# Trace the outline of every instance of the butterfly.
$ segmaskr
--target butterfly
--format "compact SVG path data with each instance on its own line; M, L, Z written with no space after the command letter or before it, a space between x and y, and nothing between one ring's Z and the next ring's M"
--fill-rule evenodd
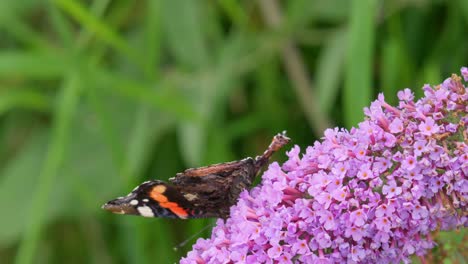
M146 217L160 217L185 219L214 217L226 219L229 215L230 207L236 203L242 190L250 187L261 169L267 164L271 156L290 141L285 132L276 135L269 146L263 154L254 158L249 157L241 160L188 169L169 179L169 183L158 180L145 181L124 197L119 197L104 204L102 208L113 213L133 215L140 215Z

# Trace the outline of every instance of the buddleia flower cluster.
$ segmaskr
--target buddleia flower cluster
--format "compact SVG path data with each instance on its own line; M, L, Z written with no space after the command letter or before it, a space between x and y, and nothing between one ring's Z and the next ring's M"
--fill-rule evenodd
M199 239L181 263L408 263L412 254L423 256L435 245L430 236L433 230L448 230L467 226L468 172L468 89L464 86L460 77L454 75L435 87L423 86L424 98L415 101L412 91L408 89L398 92L399 106L392 106L386 103L382 94L364 111L367 118L356 127L349 130L335 128L326 130L323 139L306 148L305 153L301 154L300 148L296 145L287 154L289 158L282 166L273 162L263 174L261 184L249 191L243 191L237 204L231 208L230 219L218 220L210 239ZM462 67L463 80L468 82L468 68Z

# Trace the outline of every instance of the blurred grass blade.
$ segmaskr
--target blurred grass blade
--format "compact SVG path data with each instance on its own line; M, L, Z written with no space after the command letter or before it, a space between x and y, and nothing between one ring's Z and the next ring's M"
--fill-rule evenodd
M281 49L281 54L284 64L285 70L291 82L292 87L297 95L298 103L300 104L310 126L316 135L320 135L331 123L325 115L320 112L319 106L316 102L317 98L312 88L312 84L309 75L307 71L305 62L297 46L294 41L288 39L283 45ZM259 2L264 18L268 25L273 30L280 30L283 25L283 16L280 4L275 0L273 1L263 0Z
M425 84L429 84L433 85L442 82L441 71L440 65L435 61L430 60L432 61L427 61L421 69L417 80L418 82L418 86L420 87ZM416 98L420 98L424 96L424 92L420 89L416 89L415 94Z
M111 155L115 164L114 164L119 170L120 177L124 179L123 182L128 181L130 177L129 173L124 168L125 158L126 158L124 149L121 139L120 141L115 133L116 129L114 127L111 120L108 115L107 110L106 112L102 103L104 100L98 96L97 92L94 87L89 87L86 91L87 97L96 115L101 128L103 134L103 138L106 142L110 150Z
M28 219L26 216L31 210L31 194L37 185L37 176L35 174L42 165L44 160L44 151L47 145L47 137L49 137L48 129L39 128L35 130L23 145L13 157L9 156L2 168L0 176L0 208L13 208L8 210L8 213L4 213L0 219L0 244L3 248L12 247L17 244L20 237L24 232ZM3 259L4 255L0 255L0 259L1 263L12 263ZM4 126L12 126L11 123L18 121L16 120L1 124Z
M206 40L206 30L209 22L216 23L216 21L206 21L210 18L204 13L203 4L199 4L195 1L173 0L164 0L162 6L163 23L165 36L169 44L170 51L180 66L186 69L201 72L208 67L211 56L217 50L208 51ZM203 159L203 153L206 137L206 129L205 124L198 122L183 122L178 125L178 136L183 149L181 153L185 161L191 166L200 165ZM194 112L199 113L203 119L209 119L208 117L211 113L215 88L210 78L192 81L186 86L182 88L190 94ZM177 16L179 19L172 19Z
M202 26L207 24L203 15L202 6L195 1L175 0L163 0L161 4L164 29L169 46L173 54L178 62L183 65L191 68L203 66L208 62L208 50L204 38L204 29L207 28ZM178 17L178 19L173 19L174 17Z
M97 18L84 7L78 1L66 0L53 0L57 5L72 16L79 23L90 31L95 33L98 38L105 42L118 51L126 55L128 59L139 66L143 66L136 52L129 47L124 39L122 38L114 31L104 23Z
M11 35L15 40L24 45L31 48L39 50L44 50L51 46L47 41L46 38L39 33L33 30L25 21L20 18L13 16L15 15L10 9L11 2L4 1L0 1L0 28ZM8 35L4 38L8 40ZM7 6L3 6L4 3Z
M120 95L126 98L150 105L157 109L164 111L173 115L179 119L185 121L193 121L200 120L199 114L194 111L187 98L178 89L170 87L163 82L160 83L161 87L156 88L147 83L127 78L123 76L118 76L111 72L97 71L92 77L96 83L95 85L114 94Z
M66 19L64 15L57 7L53 2L49 1L46 3L47 13L50 17L52 29L56 31L65 49L70 49L73 45L74 42L73 37L73 29L70 21Z
M111 1L112 0L96 0L94 1L93 1L89 8L89 12L91 16L94 16L96 20L100 19L104 16L105 12L109 5ZM80 33L77 39L77 45L78 49L83 49L90 41L94 35L95 32L93 31L86 30L86 28L83 28L80 32Z
M340 83L340 76L342 75L345 59L347 46L346 45L346 40L348 37L345 30L339 30L328 40L318 60L317 66L316 81L317 93L319 106L322 113L329 113L330 109L334 106Z
M145 48L145 72L147 80L156 80L161 78L160 70L158 70L160 63L162 39L162 23L160 1L147 1L146 25L144 38Z
M317 6L312 1L308 0L297 0L293 1L286 1L285 13L286 21L289 27L293 28L303 27L309 23L313 20L317 18L317 17L313 15L313 12L317 10Z
M0 116L10 110L18 108L33 110L42 112L46 112L50 110L51 99L41 93L30 91L15 90L13 91L9 90L0 94Z
M126 160L126 170L132 175L137 176L141 175L148 164L151 157L151 153L154 142L161 138L168 130L174 127L174 119L168 117L153 110L146 105L140 105L136 111L133 125L126 148L127 155ZM126 182L127 186L137 184L134 180L131 182ZM157 119L157 123L153 121Z
M348 37L348 45L345 77L344 96L343 94L344 106L343 112L345 123L348 128L357 125L363 118L363 107L370 103L372 94L372 76L373 70L372 66L374 50L375 24L376 5L378 1L374 0L352 0L350 23Z
M403 87L398 87L398 79L401 78L399 67L400 63L400 47L397 40L391 37L384 43L382 50L382 68L381 72L382 80L382 84L381 86L385 96L387 102L391 103L395 103L397 98L395 93Z
M284 1L287 12L287 16L289 17L288 25L295 27L302 27L306 25L312 21L326 21L330 23L334 23L341 22L348 16L350 7L351 1L335 0L320 1L302 0L296 0L292 1Z
M457 5L460 9L464 17L465 21L465 28L467 24L468 26L468 1L464 0L458 0L457 3Z
M216 2L220 6L230 19L239 29L244 30L248 29L248 21L249 19L239 1L235 0L220 0Z
M38 52L16 51L0 51L0 77L4 77L37 78L46 79L59 77L63 75L67 68L67 62L55 53L50 52Z
M45 215L48 210L48 198L54 184L54 180L57 176L57 172L64 159L66 148L69 138L70 127L79 98L79 75L76 73L72 73L65 83L58 101L58 106L55 112L54 122L51 135L49 147L43 167L38 176L38 184L34 194L32 196L32 205L30 214L28 218L28 224L18 251L16 257L16 263L21 264L26 264L33 263L35 253L40 237Z
M388 26L388 32L385 39L382 43L381 67L380 71L381 81L381 88L385 95L385 100L391 104L397 103L397 92L406 87L411 87L414 82L415 70L415 66L410 53L408 50L408 46L405 36L405 28L402 21L402 18L398 16L394 16L387 22Z

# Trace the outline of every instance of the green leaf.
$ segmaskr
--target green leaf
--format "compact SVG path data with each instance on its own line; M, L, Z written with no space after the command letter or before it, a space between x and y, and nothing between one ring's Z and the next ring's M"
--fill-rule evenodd
M425 83L426 84L434 85L441 82L442 80L440 67L437 62L431 61L427 61L424 66L420 69L418 78L417 79L417 83L418 87L422 87ZM424 96L424 92L420 89L415 89L415 96L416 98L420 98Z
M374 52L375 22L374 22L376 13L377 1L373 0L352 0L351 15L349 24L348 43L347 57L345 75L345 83L343 95L344 105L343 113L347 127L354 126L363 119L363 107L369 105L372 96L373 56Z
M402 62L400 59L400 54L401 50L398 41L393 38L389 38L384 44L382 52L382 69L381 73L382 79L382 88L387 102L392 103L396 103L396 92L403 87L398 87L399 82L397 81L401 78L400 71L400 66Z
M233 0L219 0L221 1L217 1L217 3L223 10L234 24L239 28L244 30L248 28L248 21L249 19L246 14L246 10L242 7L239 1Z
M351 1L335 0L321 1L299 0L293 1L286 1L286 12L288 19L287 19L290 26L302 26L306 25L312 21L317 21L338 22L343 21L349 16L349 12Z
M465 21L465 28L467 24L468 26L468 2L464 0L458 0L456 4L460 9L464 17Z
M0 93L0 115L12 110L17 109L26 109L43 112L47 112L51 110L51 99L41 93L29 90L24 89L17 89L12 91L10 90Z
M47 148L47 134L48 130L44 129L37 129L25 144L23 148L15 155L1 172L0 180L0 206L11 209L0 218L0 245L11 245L18 240L19 235L23 232L28 221L27 213L31 210L31 195L38 184L37 172L41 165L44 159L44 153ZM46 220L54 217L49 207L46 216Z
M152 80L156 80L161 77L161 75L158 70L155 71L159 66L161 54L162 36L162 20L160 12L161 12L161 5L160 1L148 1L147 4L146 25L144 39L146 53L145 58L145 66L146 64L145 72L147 79Z
M57 78L63 75L67 69L68 64L67 61L56 53L38 52L32 52L16 50L12 50L8 51L0 51L0 77L7 77L43 79Z
M3 8L0 6L0 29L4 30L7 34L12 36L15 41L33 49L40 50L47 50L50 46L45 37L39 33L35 31L22 19L17 17L15 13L10 8L10 6ZM0 1L0 4L6 3L9 5L13 2L9 1ZM5 41L9 39L8 37L5 37ZM1 13L3 11L8 13Z
M171 53L175 58L180 67L191 70L196 69L201 72L207 68L213 52L209 53L206 43L207 36L204 25L208 22L200 2L177 0L164 0L162 5L163 25L163 30L167 39ZM178 125L178 134L180 141L181 152L185 160L192 166L201 164L203 159L203 149L207 135L206 132L206 125L201 122L183 122ZM187 98L192 98L192 103L194 112L199 113L203 119L207 119L210 113L213 95L211 92L214 88L210 78L194 80L186 84L183 88L187 93ZM179 19L173 20L176 15Z
M139 66L144 66L140 60L139 55L127 44L125 40L121 37L111 28L99 19L83 6L79 2L70 0L53 0L58 6L69 14L79 23L84 27L90 31L95 33L97 37L121 53L126 55L128 59L135 63Z
M166 83L162 82L155 85L139 80L131 79L113 72L110 72L95 68L95 70L90 70L90 77L95 86L107 91L113 94L120 95L124 97L138 102L147 104L155 108L172 114L180 120L189 121L195 121L200 119L199 113L194 112L193 108L186 96L183 95L181 91L170 86Z
M204 19L204 15L201 2L194 1L174 0L163 0L161 7L162 7L163 29L169 45L171 52L179 63L185 67L193 68L202 66L207 64L209 57L208 47L206 45L205 32L203 31L205 23ZM176 17L179 19L172 19Z
M28 220L28 224L21 244L17 253L16 262L21 264L32 263L38 243L40 239L42 229L45 221L46 213L48 206L49 196L53 186L59 168L63 161L68 140L70 126L76 106L78 102L79 94L79 75L74 72L69 78L63 88L58 107L56 111L55 122L52 129L51 140L46 156L46 160L38 177L38 184L32 195L32 205Z
M344 66L346 52L347 48L346 43L347 36L346 31L340 30L328 39L322 52L317 62L316 84L318 100L320 107L322 113L329 113L331 108L334 106L339 91L340 79Z

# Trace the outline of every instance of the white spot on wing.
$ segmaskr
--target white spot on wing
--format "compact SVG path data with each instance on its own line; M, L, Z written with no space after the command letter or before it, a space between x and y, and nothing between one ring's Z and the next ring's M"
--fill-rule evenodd
M143 199L143 202L146 202L144 203L149 202L149 199L145 199L147 198Z
M146 206L139 206L141 207L137 207L137 209L140 214L141 215L145 217L154 217L154 213L152 211L150 207Z
M195 194L187 193L185 194L184 195L184 196L187 200L192 201L195 199L196 199L199 197Z
M138 200L133 199L133 200L130 201L130 205L133 205L134 206L138 204Z

